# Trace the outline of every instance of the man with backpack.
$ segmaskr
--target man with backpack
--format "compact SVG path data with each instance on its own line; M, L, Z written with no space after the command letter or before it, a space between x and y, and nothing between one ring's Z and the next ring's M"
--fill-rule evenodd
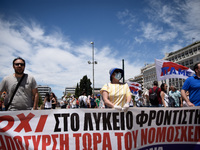
M80 108L87 108L87 97L85 92L84 91L81 96L80 95L78 99L79 101Z
M149 91L149 100L151 104L152 107L161 107L162 105L160 94L161 90L158 86L158 82L156 81L154 81L153 84L153 88L150 88Z

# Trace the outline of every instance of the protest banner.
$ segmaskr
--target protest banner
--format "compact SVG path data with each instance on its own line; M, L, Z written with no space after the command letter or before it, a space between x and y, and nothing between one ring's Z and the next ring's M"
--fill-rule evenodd
M191 76L195 74L194 71L187 67L177 64L176 63L165 60L161 60L155 59L156 71L157 76L157 80L159 81L171 78L181 78L186 79Z
M131 150L135 149L142 150L166 150L179 149L184 150L188 149L193 150L200 150L200 107L176 108L137 108L135 107L130 109L126 112L122 112L111 109L66 109L27 111L12 111L0 112L0 149L7 150L23 150L27 149L36 150L44 150L48 149L59 150L78 150L82 149L87 150Z
M127 81L127 83L129 87L131 92L132 92L134 96L137 95L138 91L142 89L141 86L142 85L136 82Z

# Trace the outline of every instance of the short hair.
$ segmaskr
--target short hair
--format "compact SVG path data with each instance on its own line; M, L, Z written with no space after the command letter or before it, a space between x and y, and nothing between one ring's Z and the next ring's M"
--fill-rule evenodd
M14 62L19 59L23 61L25 65L25 60L23 58L19 57L18 57L13 60L13 64L14 66Z
M154 81L153 84L153 85L158 86L158 81Z
M196 74L196 71L194 70L198 69L198 64L200 64L200 62L199 62L195 64L193 69L195 72Z

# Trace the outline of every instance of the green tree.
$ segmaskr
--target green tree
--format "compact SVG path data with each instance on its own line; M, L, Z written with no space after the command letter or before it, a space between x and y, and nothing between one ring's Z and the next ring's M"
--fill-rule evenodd
M81 93L86 92L86 95L91 95L92 94L92 90L91 85L92 84L90 80L90 78L89 80L86 74L84 77L83 75L83 77L80 81L80 94L83 94Z
M38 106L40 107L43 103L42 97L41 96L39 92L38 93L39 97Z
M80 88L78 82L75 90L75 97L79 97L81 93L80 92Z

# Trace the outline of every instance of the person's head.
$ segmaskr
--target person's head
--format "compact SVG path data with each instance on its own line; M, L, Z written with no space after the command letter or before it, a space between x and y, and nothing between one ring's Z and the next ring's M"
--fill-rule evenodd
M161 87L161 91L164 91L166 94L167 90L167 86L168 87L166 83L162 83L160 89Z
M50 95L51 94L47 93L46 92L45 97L49 97Z
M142 90L139 90L138 93L140 95L142 95Z
M84 90L81 95L86 95L86 92Z
M174 92L177 90L175 86L173 85L172 86L171 84L170 89Z
M47 100L48 101L50 101L50 95L51 94L47 93L46 92L45 97Z
M56 98L55 94L52 92L50 95L51 98Z
M200 62L199 62L195 64L194 67L195 74L198 76L200 76Z
M22 75L24 73L25 65L25 60L20 57L18 57L14 59L13 62L13 67L15 71L15 74L20 75Z
M158 81L154 81L153 84L153 86L158 86Z
M120 81L118 80L121 80L124 76L124 71L122 69L118 68L111 68L109 72L110 76L110 81L113 82L114 80L118 82Z

